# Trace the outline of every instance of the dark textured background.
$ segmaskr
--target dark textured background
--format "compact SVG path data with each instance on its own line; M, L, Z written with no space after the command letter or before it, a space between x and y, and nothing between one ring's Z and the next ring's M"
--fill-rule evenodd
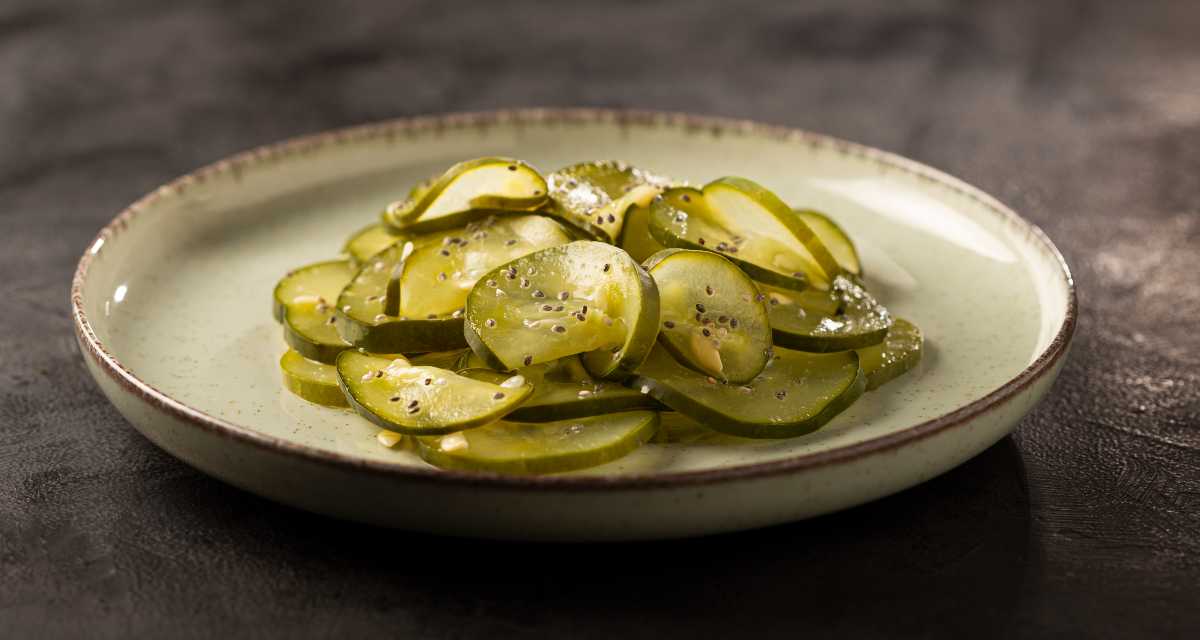
M1193 2L807 2L738 8L720 1L541 3L300 3L4 0L0 5L0 298L9 302L0 319L0 637L299 636L362 632L434 637L659 637L676 633L710 637L757 631L769 636L1022 636L1196 637L1200 632L1200 204L1200 6ZM89 380L72 342L66 295L75 261L98 228L126 204L171 177L241 149L301 133L402 115L519 105L591 105L659 108L753 118L812 129L901 152L982 186L1042 226L1064 251L1078 279L1081 315L1075 348L1055 390L1012 437L942 478L875 504L804 523L712 539L621 546L530 546L435 539L344 524L280 507L199 475L155 448L126 425Z

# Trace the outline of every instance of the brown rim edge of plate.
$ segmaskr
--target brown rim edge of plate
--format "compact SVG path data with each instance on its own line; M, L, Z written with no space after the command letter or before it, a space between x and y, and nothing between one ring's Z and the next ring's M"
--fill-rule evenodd
M799 129L745 120L662 111L591 108L529 108L403 118L302 136L235 154L169 182L127 207L97 234L80 259L71 286L71 309L77 338L89 355L109 377L153 407L223 437L279 453L296 455L308 461L404 479L498 488L540 488L558 490L607 490L692 486L778 475L845 461L890 450L953 428L1003 403L1051 371L1067 351L1077 322L1077 301L1073 277L1062 254L1041 229L984 192L948 174L890 152ZM483 129L503 125L598 124L626 127L664 127L714 135L737 134L831 148L937 184L988 209L1008 224L1018 227L1058 264L1068 292L1066 315L1049 345L1019 374L986 395L951 412L899 431L841 448L767 462L707 470L603 476L519 476L402 466L316 449L250 430L183 404L138 378L109 352L95 334L82 307L82 290L92 259L144 209L163 198L183 195L189 188L225 172L237 176L247 167L317 150L328 146L469 128Z

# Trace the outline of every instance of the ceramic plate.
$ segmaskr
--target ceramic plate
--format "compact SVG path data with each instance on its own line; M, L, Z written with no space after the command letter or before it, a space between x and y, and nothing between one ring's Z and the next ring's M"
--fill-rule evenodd
M960 464L1007 434L1046 392L1064 360L1075 322L1075 298L1070 274L1059 252L1039 230L986 194L948 175L889 153L802 131L738 121L673 114L595 110L525 110L408 119L305 137L234 156L167 184L129 207L101 232L80 261L72 292L73 315L85 359L100 387L135 428L172 455L235 486L314 512L407 529L459 535L530 539L639 539L696 535L766 526L842 509L904 489ZM334 256L349 233L375 220L383 205L402 196L410 185L464 158L488 155L518 156L545 170L584 159L620 159L698 184L723 175L748 175L796 205L824 210L842 223L859 245L870 286L897 315L913 319L929 338L922 368L864 397L823 429L807 437L742 445L648 445L622 460L581 472L543 477L512 477L436 470L406 451L386 449L375 442L376 429L351 413L307 404L282 389L277 361L285 346L268 302L275 281L291 267Z

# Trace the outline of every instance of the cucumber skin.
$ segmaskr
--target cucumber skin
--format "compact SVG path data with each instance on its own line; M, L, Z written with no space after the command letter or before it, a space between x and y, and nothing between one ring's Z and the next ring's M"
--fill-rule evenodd
M739 191L756 200L778 219L808 251L829 282L844 271L816 234L801 217L794 215L793 210L780 200L778 196L761 185L748 179L734 176L725 176L705 185L705 190L714 185L722 185Z
M631 333L622 349L622 356L613 362L609 351L585 353L582 359L585 369L593 376L607 380L622 381L632 376L645 360L657 341L660 318L660 303L657 285L649 272L630 258L638 277L638 285L641 290L643 308L637 325L631 329Z
M608 398L602 397L555 405L520 406L504 418L508 420L529 423L549 422L631 411L657 411L666 410L665 406L647 394L638 393L636 398L632 395L616 398Z
M528 213L540 207L549 199L548 186L539 172L531 166L517 159L501 157L484 157L461 162L454 165L436 179L407 212L403 213L398 219L386 210L381 216L382 221L395 235L416 232L420 233L443 230L460 226L477 217L484 217L498 213ZM465 211L439 217L429 221L420 222L419 218L453 181L464 172L490 163L507 163L516 164L532 171L542 180L541 190L544 196L526 201L512 201L513 208L485 207L471 207Z
M775 345L790 349L811 353L831 353L859 349L877 345L885 339L888 332L886 328L870 332L846 336L823 337L789 332L778 329L772 328L773 341Z
M860 366L855 379L839 396L825 406L817 415L801 422L789 424L765 424L745 422L698 403L689 396L675 391L651 378L640 376L633 377L630 386L648 386L649 395L676 411L698 421L712 430L740 437L759 439L777 439L794 437L808 434L817 430L850 406L865 392L867 383L865 375Z
M565 467L562 462L586 456L575 453L566 453L531 463L524 462L509 464L500 463L485 469L463 463L454 456L448 456L422 442L418 447L418 455L428 463L440 468L485 473L508 474L536 474L557 473L601 465L624 457L652 439L656 435L661 424L661 420L658 412L648 412L652 415L639 429L632 438L627 439L621 447L615 447L607 451L605 455L599 458L588 459L588 463Z
M672 234L651 222L647 225L651 236L660 244L668 248L705 251L718 254L731 261L752 279L765 284L794 291L802 291L809 288L810 284L807 278L788 275L763 267L729 254L716 251L710 247L696 243Z
M394 320L375 325L366 325L350 318L339 309L335 312L339 334L352 346L373 353L413 353L451 350L468 346L463 335L463 318L450 318L430 320Z
M335 408L348 408L346 397L340 388L332 389L327 389L321 386L299 380L294 377L283 373L284 385L289 391L307 402Z
M280 359L280 370L285 388L305 401L320 405L338 408L348 407L345 395L340 388L308 381L291 374L283 364L289 355L285 353Z
M660 251L649 257L642 264L648 273L655 267L674 255L687 252L689 250L677 248L671 248ZM700 370L694 365L690 356L679 351L674 344L665 339L661 339L657 342L674 356L678 362L704 375L709 375L708 372ZM769 361L769 357L763 357L762 366L751 376L732 380L724 378L723 382L734 384L741 384L749 381L759 374ZM752 279L742 270L742 274L748 281L752 289L758 290ZM723 258L732 263L727 256L718 252L705 251ZM762 311L765 318L768 315L765 306ZM775 343L772 335L772 342L767 345L768 349ZM738 268L738 264L733 264L734 268Z
M348 406L361 416L376 425L389 430L406 435L420 436L425 435L443 435L491 423L503 418L504 414L497 415L489 414L478 419L443 427L427 427L415 428L402 425L392 422L374 413L358 401L356 396L342 375L339 367L338 376L338 385L345 397ZM532 393L531 387L527 393Z
M487 366L498 371L515 371L516 367L510 368L503 363L486 345L470 323L464 322L462 334L467 345L472 351L484 361Z
M314 342L304 338L292 328L285 315L283 322L283 336L286 344L306 358L325 364L333 364L342 351L351 348L351 344L333 345Z

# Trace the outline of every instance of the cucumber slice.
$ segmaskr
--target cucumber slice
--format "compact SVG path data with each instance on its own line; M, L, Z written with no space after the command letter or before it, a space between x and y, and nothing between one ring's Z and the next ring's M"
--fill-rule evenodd
M365 418L386 429L409 435L430 435L454 432L496 421L522 403L534 390L521 376L513 376L498 384L467 378L437 367L415 366L403 358L381 357L350 350L337 357L338 381L350 406Z
M568 243L571 239L561 225L549 218L533 215L490 217L469 225L464 232L443 235L441 242L429 244L417 250L405 261L399 284L399 316L418 317L452 315L464 308L468 294L481 276L500 265L538 250Z
M276 319L283 323L285 341L304 357L326 363L332 363L339 353L350 346L339 334L335 325L335 313L332 302L336 300L341 290L354 274L354 267L345 259L312 264L292 271L279 281L273 292L273 312Z
M289 349L282 356L279 363L282 373L285 387L293 393L305 400L318 404L335 407L347 407L347 402L338 384L336 367L307 359L294 350Z
M453 313L429 318L427 314L417 318L384 314L391 275L406 256L405 251L413 252L411 241L393 244L369 259L338 295L335 313L337 331L345 341L354 346L376 353L415 353L454 349L467 346L462 335L462 319L460 314L456 317Z
M916 325L902 318L896 318L882 343L858 351L862 367L867 379L867 390L874 390L916 367L921 360L924 342L922 333Z
M644 390L664 404L715 430L732 435L751 438L782 438L802 435L816 430L853 403L864 392L865 382L856 351L848 351L831 354L812 354L776 348L775 355L760 375L745 385L724 384L681 365L663 348L655 348L645 361L630 385Z
M841 267L813 231L800 219L793 215L792 210L773 193L755 182L741 177L724 177L705 185L704 194L717 222L726 228L747 236L747 246L778 244L783 250L772 257L772 264L805 273L812 286L819 289L826 289L833 278L841 272Z
M632 256L639 263L643 262L653 254L666 248L651 235L649 227L650 206L633 206L627 212L618 245Z
M798 292L775 290L762 287L767 298L769 318L775 344L792 349L821 353L863 348L883 342L893 321L889 312L854 279L848 276L837 276L829 291L808 291Z
M518 474L531 473L540 474L570 471L603 464L625 456L653 437L659 425L658 413L648 411L633 411L591 417L532 424L502 421L479 428L439 437L418 439L418 454L429 463L444 468Z
M755 280L781 287L799 290L809 286L823 290L828 288L833 277L842 272L840 266L809 227L772 193L749 180L727 177L711 182L701 190L686 188L670 189L652 204L649 223L651 233L658 242L670 247L704 249L721 253L733 260Z
M732 263L718 254L706 251L668 249L650 256L644 265L654 279L659 290L661 317L659 340L681 363L723 381L740 384L751 380L763 370L770 356L772 337L765 305L754 282Z
M545 212L583 231L592 239L613 243L620 237L627 211L633 206L645 206L667 186L668 180L620 162L601 161L580 163L563 168L548 176L550 202Z
M578 241L547 249L519 258L488 273L474 287L467 299L465 336L474 351L494 369L511 370L586 352L585 364L591 373L599 377L622 376L634 369L653 345L658 323L658 292L651 277L624 252L610 245L592 241Z
M825 214L812 210L795 210L796 215L805 222L843 270L857 276L862 276L861 263L855 246L849 236L840 226Z
M410 199L387 210L384 217L387 224L395 232L427 232L460 226L488 212L507 211L531 211L543 205L547 200L548 187L544 178L532 167L519 160L496 157L488 157L461 162L450 168L418 199Z
M657 410L663 406L648 395L613 382L584 380L574 381L556 380L553 373L548 372L539 380L534 380L534 392L524 403L506 416L506 420L521 422L542 422L584 417L633 410ZM459 375L495 383L505 380L510 375L487 369L469 369L459 371ZM576 356L565 359L580 363Z
M342 252L348 255L351 261L357 266L363 264L372 256L401 239L401 237L392 234L385 225L377 223L363 228L353 234L345 243Z
M757 281L792 290L803 290L809 286L808 277L802 272L784 272L780 266L773 264L773 256L779 255L779 243L769 240L760 240L749 246L745 238L712 222L713 215L704 200L703 191L691 188L669 189L651 204L647 218L648 228L653 241L666 247L719 252Z

